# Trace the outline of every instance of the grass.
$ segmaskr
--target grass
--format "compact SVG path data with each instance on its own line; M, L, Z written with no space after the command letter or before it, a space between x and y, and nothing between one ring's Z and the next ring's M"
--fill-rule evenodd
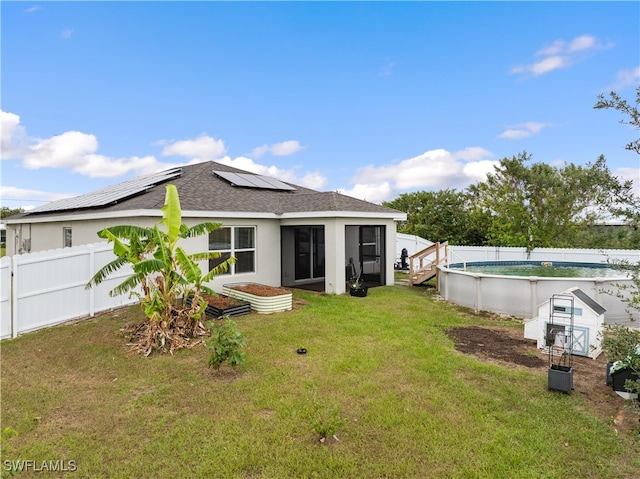
M635 478L640 464L637 439L616 434L611 425L600 420L575 396L546 391L546 375L484 363L456 352L445 331L450 327L488 321L462 314L458 308L433 298L433 289L394 286L370 289L367 299L294 291L294 311L270 315L253 314L236 319L247 343L247 361L239 371L225 366L217 372L206 368L206 347L179 352L173 357L128 357L118 328L141 313L135 307L118 310L94 319L44 330L2 342L2 428L13 427L19 435L3 441L4 460L75 461L77 478L173 478L178 477L267 478L376 478L380 477L507 478ZM319 409L332 413L323 419L336 422L339 443L320 445L317 429ZM26 470L20 477L39 477L41 473ZM309 351L304 357L294 352L300 346ZM510 320L503 327L522 327Z

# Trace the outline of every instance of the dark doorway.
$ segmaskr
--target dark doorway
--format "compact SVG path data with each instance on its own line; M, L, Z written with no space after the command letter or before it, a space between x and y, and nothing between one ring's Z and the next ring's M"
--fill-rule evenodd
M365 284L371 286L379 286L385 284L385 259L384 255L385 247L385 226L361 226L359 230L359 257L362 270L361 277Z
M323 226L296 226L296 227L282 227L282 282L283 286L324 291L325 267L325 239Z

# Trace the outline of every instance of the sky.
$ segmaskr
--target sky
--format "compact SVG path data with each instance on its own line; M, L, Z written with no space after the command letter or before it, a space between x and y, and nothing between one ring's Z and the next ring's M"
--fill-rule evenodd
M633 105L640 80L640 2L161 2L97 2L1 1L0 5L1 47L1 206L28 209L59 199L85 193L139 176L179 165L212 160L320 191L336 191L375 203L392 200L403 193L463 188L485 179L501 159L527 152L534 162L586 165L603 155L612 174L635 181L635 189L640 193L640 157L623 147L639 135L618 111L593 109L599 95L615 91Z

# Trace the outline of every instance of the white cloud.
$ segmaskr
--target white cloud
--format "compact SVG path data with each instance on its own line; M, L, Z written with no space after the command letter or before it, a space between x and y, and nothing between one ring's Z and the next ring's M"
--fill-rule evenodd
M48 168L68 169L72 171L91 178L104 177L118 177L128 173L143 174L150 173L175 166L159 161L153 156L138 157L112 158L97 154L98 146L98 140L94 135L76 131L69 131L44 139L28 137L25 128L21 125L19 116L9 112L0 111L1 129L1 148L3 160L20 160L25 168L33 170Z
M309 172L299 176L295 169L281 169L275 166L262 165L247 157L240 157L233 159L225 155L226 149L224 142L203 134L194 139L171 141L164 140L156 143L163 147L161 154L165 156L181 156L189 159L185 162L161 162L151 155L114 158L98 154L98 141L96 136L78 131L69 131L44 139L28 137L18 115L0 110L2 160L20 160L25 168L35 170L45 168L54 168L67 169L90 178L107 177L119 177L131 173L140 175L150 173L177 166L211 160L215 160L245 170L278 178L284 181L313 189L321 189L327 186L327 178L317 172ZM288 141L268 146L274 155L285 155L298 151L301 147L297 141Z
M622 70L617 73L615 82L606 89L612 91L619 91L631 86L636 87L640 81L640 66L623 70Z
M69 131L59 135L46 139L37 141L29 147L28 151L24 153L23 162L24 166L29 169L38 169L46 167L65 168L72 168L81 166L87 155L93 153L97 150L98 144L96 136L76 131Z
M71 194L46 192L38 190L28 189L5 185L0 185L0 196L4 198L29 199L47 201L52 201L69 197L74 195Z
M266 144L256 148L252 152L252 156L258 158L264 155L269 153L275 156L287 156L295 153L303 149L303 148L297 140L289 140L286 141L269 145Z
M8 112L0 111L0 153L3 160L20 158L22 146L25 138L25 130L20 124L20 118L18 115Z
M628 167L624 167L618 168L612 171L613 175L620 178L624 181L628 181L629 180L633 181L633 190L636 196L640 197L640 164L638 168Z
M162 149L162 156L178 156L199 158L203 160L212 160L222 156L226 153L226 148L222 140L217 140L205 134L201 134L197 139L175 141L171 142Z
M507 129L497 136L500 138L515 139L526 138L532 136L541 132L543 128L549 125L543 123L535 122L528 122L524 123L518 124L507 127Z
M442 149L430 150L420 155L389 165L376 167L369 165L359 169L352 180L355 184L351 190L343 190L346 194L370 201L381 201L391 199L400 192L410 190L429 189L436 190L448 188L463 188L476 181L483 180L488 172L492 172L494 167L500 162L489 159L493 156L489 151L479 147L472 147L452 153Z
M585 58L589 53L611 47L611 44L606 44L592 35L587 34L583 34L567 42L563 39L559 39L542 48L535 53L535 57L542 57L542 59L528 64L515 66L511 70L511 74L525 74L535 76L539 76L560 69L569 67Z
M66 29L61 32L61 37L66 39L71 38L73 34L73 30L71 29Z
M37 5L34 5L36 6L29 7L23 10L24 13L30 14L35 12L41 9L41 7Z
M357 184L352 188L348 190L344 189L338 189L339 193L374 203L380 203L392 199L394 195L394 191L391 185L387 182L376 184Z

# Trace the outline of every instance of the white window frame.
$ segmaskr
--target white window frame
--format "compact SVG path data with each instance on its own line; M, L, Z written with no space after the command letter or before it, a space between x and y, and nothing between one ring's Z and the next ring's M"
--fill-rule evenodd
M63 247L72 247L73 243L72 238L72 227L63 227L62 230L62 234L63 238L62 239ZM67 239L69 240L69 244L67 244ZM68 238L67 235L67 231L68 233Z
M221 253L224 255L225 253L232 257L237 257L237 253L249 252L253 252L253 266L252 271L248 271L236 272L236 264L231 264L227 272L223 273L225 275L252 274L256 274L257 256L257 227L254 225L240 225L238 226L223 226L215 231L224 230L231 230L230 241L230 248L216 249L212 249L209 251L216 251ZM253 229L253 247L245 248L236 248L236 232L240 229Z

